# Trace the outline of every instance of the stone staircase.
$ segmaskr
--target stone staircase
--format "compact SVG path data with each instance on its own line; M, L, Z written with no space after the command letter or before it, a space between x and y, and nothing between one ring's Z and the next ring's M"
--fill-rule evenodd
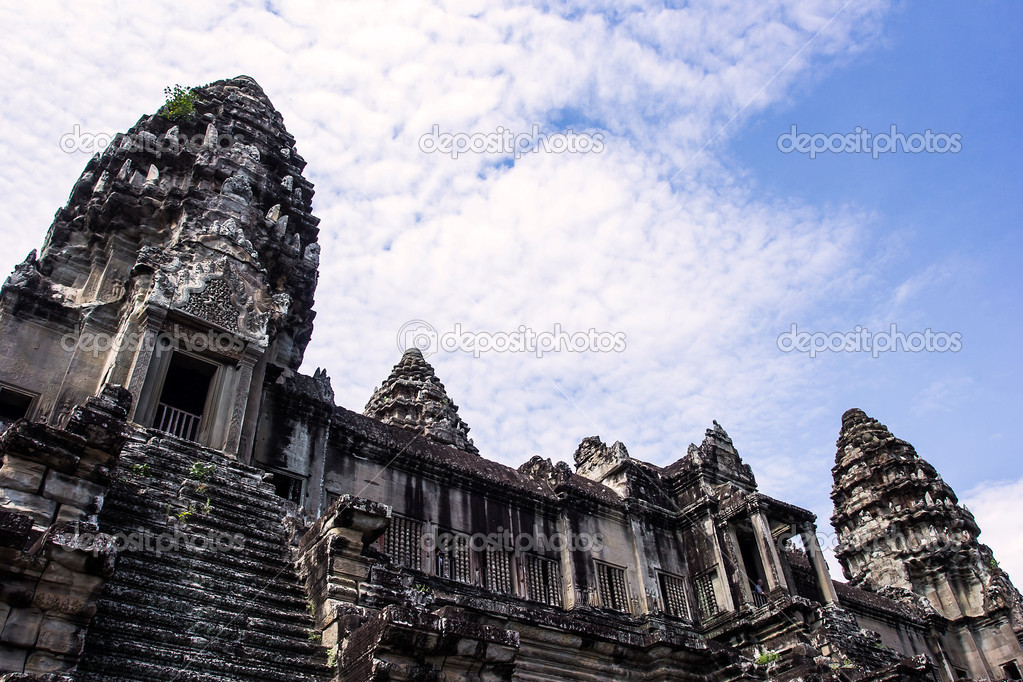
M172 680L235 681L326 681L332 678L304 593L289 556L284 503L261 478L262 471L242 465L216 452L158 432L135 427L122 453L115 481L99 519L100 532L112 536L117 552L117 570L104 589L86 637L85 648L75 680L100 682ZM127 542L142 548L120 548Z

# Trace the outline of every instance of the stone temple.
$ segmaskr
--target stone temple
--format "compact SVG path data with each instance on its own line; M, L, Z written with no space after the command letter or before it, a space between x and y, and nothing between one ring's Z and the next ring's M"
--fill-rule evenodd
M837 554L848 582L834 582L827 572L813 513L764 494L724 429L716 422L669 466L634 460L624 445L584 437L568 463L535 457L515 470L485 458L431 366L417 350L406 351L360 413L336 405L326 372L298 372L312 329L319 252L312 186L282 118L253 79L240 77L198 88L194 112L181 118L148 115L89 162L42 243L5 281L0 301L0 680L183 681L472 680L1023 680L1021 597L979 536L977 523L931 466L881 424L855 408L842 415L833 474Z

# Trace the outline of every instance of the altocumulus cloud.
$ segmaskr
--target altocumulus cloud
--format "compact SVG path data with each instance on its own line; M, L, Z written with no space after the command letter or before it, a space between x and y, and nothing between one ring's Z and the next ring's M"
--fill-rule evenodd
M829 452L797 464L779 443L779 413L813 414L816 401L808 387L808 366L780 360L773 338L795 315L829 297L851 296L854 288L833 273L856 273L861 257L855 244L868 219L852 206L826 213L814 207L760 198L715 160L714 151L747 116L789 96L794 85L871 44L887 2L751 1L672 9L648 3L523 4L470 2L173 4L39 3L0 9L8 33L0 54L6 76L0 145L15 162L0 167L0 188L5 198L3 271L34 247L87 159L62 153L57 141L75 125L97 132L124 130L142 113L156 110L165 84L196 84L242 73L256 77L281 112L309 166L323 246L315 331L305 367L327 367L340 404L358 411L398 357L395 336L406 320L426 320L439 330L512 331L518 327L625 332L628 348L622 353L491 354L481 357L441 353L431 358L485 455L516 465L533 453L567 460L584 435L623 440L634 455L661 463L677 459L716 417L730 430L770 491L811 506L826 498ZM420 152L418 139L435 125L447 132L529 131L535 123L544 131L601 133L605 149L599 154L528 154L517 160L475 154L452 158Z

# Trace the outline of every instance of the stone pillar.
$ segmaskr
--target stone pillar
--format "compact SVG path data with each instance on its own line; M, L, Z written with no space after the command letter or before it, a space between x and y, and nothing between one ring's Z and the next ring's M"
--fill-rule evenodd
M344 636L344 606L358 603L361 584L367 579L376 559L363 553L363 549L384 532L390 524L391 507L346 494L335 502L327 511L303 536L299 546L297 563L300 578L304 580L307 594L312 602L316 624L321 631L322 643L327 648L334 648Z
M133 362L128 372L126 387L132 398L132 406L129 418L134 421L141 423L147 420L147 411L152 401L143 399L143 391L154 353L157 349L159 335L166 317L166 310L149 307L146 310L143 331L139 340L139 346L135 354ZM151 387L154 383L152 378L148 383Z
M573 566L572 550L567 543L560 553L560 568L562 583L562 596L564 609L572 609L578 606L586 606L586 601L583 595L576 590L576 578ZM561 508L557 522L558 532L567 538L572 530L565 510Z
M726 550L722 543L721 538L716 531L713 518L709 514L703 521L703 527L702 532L714 543L714 564L716 562L717 582L721 589L715 589L715 597L718 603L718 610L730 612L737 610L738 606L733 597L733 593L729 586L727 573L725 569L726 564L725 555ZM732 557L732 565L737 565Z
M238 373L235 394L233 398L227 437L224 448L225 453L237 456L239 449L249 395L249 391L252 381L253 369L258 359L257 353L250 345L244 352L238 363Z
M258 359L254 367L250 384L239 448L238 457L243 464L252 465L253 451L256 435L256 428L259 418L264 391L264 380L269 351L265 351ZM320 474L320 485L317 490L317 503L313 508L318 516L325 510L322 501L322 470ZM323 458L318 458L322 469L322 463Z
M825 559L817 539L815 526L808 523L804 530L799 533L814 571L821 599L825 605L838 603L837 593L829 573Z
M756 508L750 518L757 544L759 548L762 562L764 566L768 584L768 592L778 588L789 590L781 566L781 561L766 517L762 509Z
M749 603L753 602L752 593L750 567L746 566L740 549L737 535L734 528L731 524L726 524L724 533L727 546L730 550L729 557L736 569L735 581L740 603Z
M648 584L649 576L654 575L649 570L643 534L642 521L633 517L630 521L633 543L636 578L636 587L634 597L638 610L632 609L633 615L637 615L649 613L653 610L654 605L649 602L652 589L656 595L656 580L653 581L653 585Z

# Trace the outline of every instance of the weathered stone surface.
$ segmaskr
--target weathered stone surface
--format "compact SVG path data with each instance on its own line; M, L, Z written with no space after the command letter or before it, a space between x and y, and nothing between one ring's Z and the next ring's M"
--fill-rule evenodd
M48 616L40 623L38 636L36 642L37 648L56 653L77 657L81 652L84 645L84 628L66 620Z
M4 462L0 470L0 488L16 490L32 493L38 493L42 485L43 478L47 470L45 464L11 458Z
M5 509L0 511L0 547L9 547L20 550L24 547L31 531L33 518L29 515Z
M16 678L12 676L2 675L2 671L22 671L28 654L28 650L23 648L11 646L0 643L0 679L7 680L15 680Z
M101 498L106 490L106 486L85 481L78 477L66 475L56 471L50 471L47 475L42 496L58 502L83 508L91 507L96 498Z
M49 525L53 518L58 504L57 500L47 499L37 493L29 493L14 489L2 489L0 493L0 507L7 511L29 516L36 526L45 527Z
M15 607L10 610L5 623L3 631L0 635L0 641L12 645L29 647L35 644L43 614L41 610L34 608L23 608Z

